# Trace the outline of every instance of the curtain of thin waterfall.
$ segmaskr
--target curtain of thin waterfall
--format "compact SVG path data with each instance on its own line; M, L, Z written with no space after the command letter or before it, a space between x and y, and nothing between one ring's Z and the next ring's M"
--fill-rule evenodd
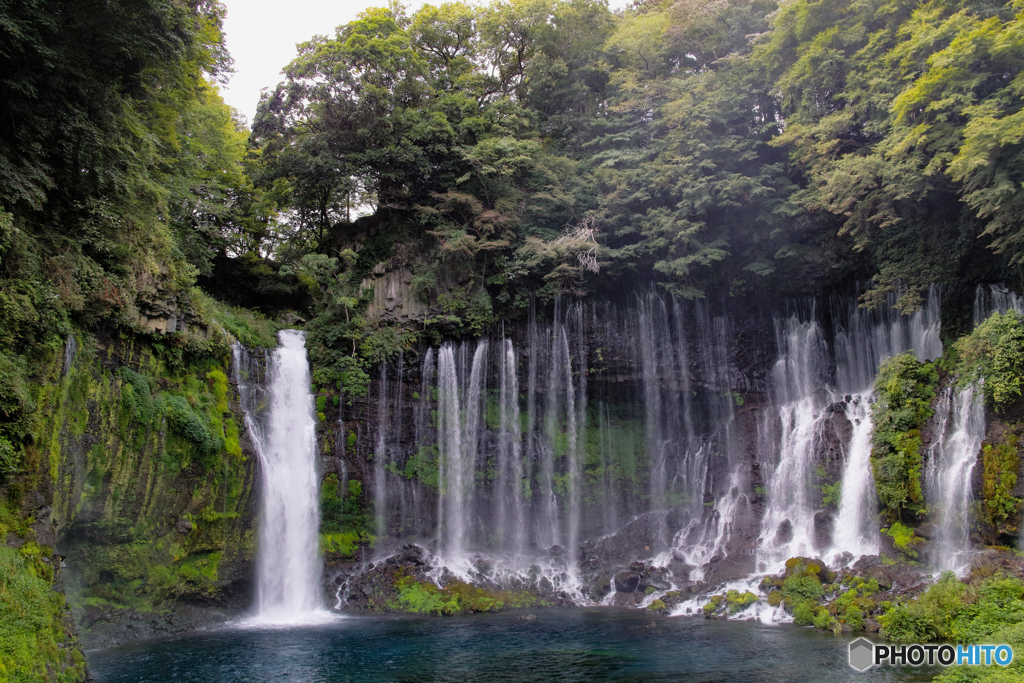
M501 343L499 390L500 429L498 443L498 457L494 518L499 548L507 549L516 557L522 556L526 546L526 513L524 508L523 485L524 470L520 421L518 370L518 361L514 346L510 339L502 338Z
M978 285L976 289L973 310L973 322L976 327L994 313L1005 313L1011 310L1024 315L1024 298L1009 290L1005 285L999 284L990 285Z
M386 534L387 496L386 465L388 445L388 434L390 421L388 413L387 376L387 364L382 362L379 369L378 397L377 406L377 436L374 448L373 461L374 522L375 533L378 540L377 548L382 548Z
M806 316L794 314L775 320L776 340L779 356L771 375L773 407L768 410L759 448L767 492L767 502L762 520L758 551L759 570L776 571L788 557L816 555L814 518L816 502L808 489L822 422L826 417L823 372L827 349L812 308Z
M428 464L437 460L438 431L432 420L435 386L435 350L429 347L424 355L421 372L419 395L414 408L414 436L413 445L414 451L410 456L413 460L413 473L421 473L429 469ZM426 508L426 494L423 481L417 475L407 482L411 492L411 510L407 512L402 521L402 528L413 538L422 538L428 536L434 532L429 523L431 517Z
M937 570L952 570L961 575L969 565L971 554L970 532L972 519L971 503L972 493L972 475L985 433L985 414L982 393L978 384L972 384L962 389L947 388L940 395L934 418L934 432L937 436L928 453L924 479L924 491L930 509L934 510L933 519L936 530L930 560Z

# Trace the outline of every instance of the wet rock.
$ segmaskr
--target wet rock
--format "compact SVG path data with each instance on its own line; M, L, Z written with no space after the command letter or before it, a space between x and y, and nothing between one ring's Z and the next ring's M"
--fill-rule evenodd
M528 622L537 621L536 615L530 614L524 614L517 617L521 621Z
M835 520L830 511L820 510L814 514L813 521L815 541L818 547L827 547L831 540Z
M615 590L620 593L632 593L636 592L640 584L641 576L636 571L622 571L614 577L614 582Z

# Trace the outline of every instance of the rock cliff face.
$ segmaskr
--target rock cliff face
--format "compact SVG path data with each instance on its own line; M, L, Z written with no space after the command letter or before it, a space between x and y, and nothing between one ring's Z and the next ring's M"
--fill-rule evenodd
M49 465L49 477L40 477L33 498L53 502L32 515L44 527L35 532L35 542L55 549L77 626L87 647L102 646L130 639L187 629L248 606L253 550L255 457L244 433L244 423L230 382L228 360L205 360L198 365L171 367L144 338L78 339L76 349L41 396L39 435L33 451Z
M841 504L837 497L864 421L877 359L916 346L939 351L937 314L910 319L890 311L860 320L841 305L780 305L753 300L716 308L643 291L615 304L563 302L488 336L402 351L376 369L365 397L321 387L317 400L326 603L348 609L400 610L420 599L442 611L493 609L499 604L647 604L655 597L669 606L743 576L782 572L780 558L820 556L839 564L857 559L838 543ZM42 478L26 500L36 542L56 549L77 627L90 646L193 628L251 605L256 458L247 440L227 357L187 365L145 336L70 341L40 399L38 438L33 449ZM411 272L398 269L374 274L377 311L405 322L425 313L428 304L408 305ZM901 552L890 537L876 535L882 522L868 505L865 524L874 532L878 549L894 557ZM1008 425L990 421L988 444L1017 443ZM975 542L1006 535L1009 525L975 526ZM980 466L970 484L977 499L984 484ZM937 438L932 425L924 428L926 445Z
M348 560L383 558L411 541L426 547L436 567L483 562L489 570L466 570L479 582L539 586L546 580L550 594L604 600L615 577L637 561L680 584L708 585L765 570L764 546L797 544L800 528L809 528L806 552L831 549L838 503L823 493L841 480L852 436L851 397L837 393L836 333L847 331L809 302L796 308L753 300L719 307L687 303L647 291L615 304L563 302L498 335L406 352L376 370L366 397L334 396L323 393L323 470L332 488L365 511L364 531L376 537L375 544L348 555ZM796 439L805 458L790 488L801 495L801 505L787 510L778 528L764 529L772 480ZM388 300L404 311L402 284ZM382 273L377 282L398 282L402 276ZM806 425L796 427L797 409L806 411Z

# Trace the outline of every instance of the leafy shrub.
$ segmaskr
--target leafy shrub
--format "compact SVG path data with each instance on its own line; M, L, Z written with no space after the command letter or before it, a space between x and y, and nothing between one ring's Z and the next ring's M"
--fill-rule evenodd
M800 600L794 605L793 612L793 623L798 626L806 626L813 625L816 614L816 604L811 600Z
M213 433L206 418L191 407L185 398L178 396L167 397L167 417L168 425L174 433L192 443L197 450L198 456L197 461L207 470L215 464L215 456L225 448L225 442L224 437Z
M938 384L938 373L933 363L920 363L912 353L906 353L888 359L881 365L875 386L878 399L872 407L874 429L872 437L872 463L878 496L890 519L895 520L911 518L921 514L924 500L920 480L922 462L920 429L933 412L931 406Z
M0 353L0 481L20 470L22 444L28 432L28 416L36 409L29 388L25 358Z
M784 581L782 589L782 595L787 604L794 604L802 600L819 601L824 595L824 589L819 580L811 576L803 575L795 575L789 577Z
M970 643L989 641L996 632L1008 624L1024 624L1024 582L1014 578L999 577L986 580L976 587L966 587L962 595L964 604L951 620L949 636L957 641Z
M911 547L923 541L915 535L915 530L899 522L895 522L887 529L885 529L881 532L892 538L897 549L906 555L911 558L917 558L917 552Z
M984 380L984 393L989 404L1000 409L1021 397L1021 387L1024 382L1024 319L1014 310L1003 314L995 313L973 330L971 334L958 340L954 347L959 356L956 373L962 383Z
M46 577L40 575L38 560L23 551L30 549L27 543L22 552L0 544L0 678L12 681L50 680L46 667L60 657L58 642L64 639L61 623L62 597L54 591ZM69 680L74 672L68 672Z
M749 591L741 592L734 590L728 590L726 596L726 601L728 605L728 613L732 615L737 613L756 603L758 599L757 595Z
M968 594L968 587L959 581L953 572L944 572L936 583L931 586L927 591L909 602L896 604L884 614L879 617L883 635L890 639L902 642L924 642L940 638L950 638L953 634L953 625L965 608L965 598Z
M345 533L368 536L370 516L364 506L361 481L349 480L346 495L339 494L339 481L336 474L328 474L324 479L321 486L320 506L321 514L321 532L325 534L341 534Z

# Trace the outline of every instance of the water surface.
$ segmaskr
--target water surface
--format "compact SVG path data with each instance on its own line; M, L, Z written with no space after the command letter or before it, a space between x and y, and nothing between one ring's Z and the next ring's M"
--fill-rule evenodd
M641 611L605 609L535 610L536 621L524 621L515 613L444 618L352 617L327 625L286 628L229 628L133 644L87 654L96 680L106 683L148 681L273 681L318 682L351 681L751 681L762 683L778 681L929 681L935 672L924 668L872 669L861 675L846 665L848 635L840 637L788 625L768 626L757 623L654 617Z

